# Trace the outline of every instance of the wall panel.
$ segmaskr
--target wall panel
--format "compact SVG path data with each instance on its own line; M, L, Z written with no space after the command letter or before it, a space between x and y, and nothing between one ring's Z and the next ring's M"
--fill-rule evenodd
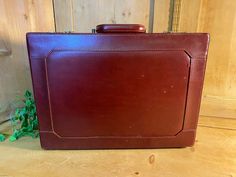
M138 23L143 24L148 28L149 16L149 8L150 4L149 0L66 0L68 1L62 0L54 0L55 16L56 26L56 30L59 32L67 31L80 32L89 32L99 24L104 23Z
M170 0L155 0L154 13L154 19L153 32L166 32L168 31L169 23L169 19L171 11L170 8Z

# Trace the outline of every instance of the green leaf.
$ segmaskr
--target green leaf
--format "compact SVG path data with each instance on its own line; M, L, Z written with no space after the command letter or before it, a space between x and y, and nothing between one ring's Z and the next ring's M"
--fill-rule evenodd
M5 136L2 134L0 134L0 142L3 142L5 140Z
M25 94L23 95L27 98L31 97L32 94L31 93L29 90L26 90Z
M16 137L12 135L11 137L10 135L9 141L12 142L16 141L18 139Z
M26 100L25 105L29 107L30 105L31 107L31 101L30 100Z

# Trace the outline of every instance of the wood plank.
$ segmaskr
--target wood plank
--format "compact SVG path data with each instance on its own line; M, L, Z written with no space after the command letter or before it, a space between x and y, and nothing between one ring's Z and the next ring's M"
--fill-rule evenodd
M72 10L72 0L54 0L54 13L56 29L57 32L72 31L74 31L73 19Z
M170 4L170 0L155 0L154 15L154 19L153 32L166 32L168 31L169 17Z
M177 10L176 13L179 13L179 23L177 29L178 32L196 32L198 28L199 17L200 13L201 5L201 0L195 0L191 1L187 0L181 0L179 6L180 4L180 8L178 12Z
M6 141L0 144L0 176L13 177L33 177L31 176L44 177L50 175L50 177L69 176L91 176L102 177L106 176L123 177L141 176L146 177L155 177L159 176L170 177L228 177L232 177L236 175L236 131L232 130L198 126L196 143L193 147L185 148L133 150L88 150L66 151L47 151L40 149L39 140L28 137L23 138L13 143ZM213 118L212 122L218 122L217 121ZM227 124L227 120L223 123ZM230 126L231 122L226 126Z
M198 125L203 127L214 128L222 129L235 130L236 132L236 120L234 119L227 118L221 117L214 117L200 116L199 120Z
M210 95L206 95L204 94L202 99L201 106L200 114L203 115L209 116L220 117L225 118L223 117L232 118L236 118L236 99L229 97L230 98L225 97L215 96Z
M1 26L0 31L0 38L11 52L11 56L0 56L0 86L0 108L1 108L0 112L4 112L10 109L9 106L16 98L16 95L23 95L23 92L27 89L31 89L31 82L30 71L27 53L25 37L26 32L33 31L54 31L53 8L51 0L36 0L38 1L30 0L6 0L0 0L0 14L2 18L0 18L0 22ZM4 118L0 118L0 120Z
M104 23L139 23L144 24L148 29L149 15L149 0L122 0L124 1L116 0L72 0L68 1L58 0L60 1L54 0L55 14L57 31L60 32L64 31L85 32L89 32L99 24Z
M9 38L9 34L7 31L6 25L7 23L7 19L5 10L4 5L4 1L2 0L0 0L0 17L1 15L0 22L0 50L11 50L10 47ZM0 88L0 121L5 120L6 118L6 116L9 110L8 105L9 105L7 100L9 96L5 93L5 89L1 87ZM0 76L1 74L0 80L0 84L1 86L5 84L6 84L7 81L4 77L6 71L4 72L2 71L4 71L1 65L3 65L4 59L5 61L6 56L2 55L0 55Z

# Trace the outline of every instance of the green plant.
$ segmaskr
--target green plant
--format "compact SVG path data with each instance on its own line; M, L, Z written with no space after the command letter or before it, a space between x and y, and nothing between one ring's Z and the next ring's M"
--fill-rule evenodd
M4 141L5 140L5 136L2 134L0 134L0 142Z
M24 95L25 98L22 100L24 105L22 108L17 108L14 114L11 118L11 120L13 128L13 133L10 137L9 141L14 141L23 136L30 136L34 138L38 137L39 133L38 132L38 121L36 113L36 109L35 102L32 95L30 91L27 90Z

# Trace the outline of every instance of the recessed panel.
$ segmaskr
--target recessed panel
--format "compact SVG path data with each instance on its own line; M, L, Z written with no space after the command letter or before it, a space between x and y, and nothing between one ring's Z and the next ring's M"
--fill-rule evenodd
M154 137L175 135L182 130L186 100L189 74L190 60L189 56L183 51L80 51L71 51L55 50L45 59L47 80L53 130L59 135L63 137Z

